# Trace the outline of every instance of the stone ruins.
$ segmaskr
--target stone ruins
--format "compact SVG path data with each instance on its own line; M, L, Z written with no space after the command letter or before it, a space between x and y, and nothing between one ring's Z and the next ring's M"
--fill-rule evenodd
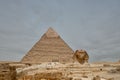
M9 66L9 64L5 63L0 63L0 80L16 80L16 71L15 67Z

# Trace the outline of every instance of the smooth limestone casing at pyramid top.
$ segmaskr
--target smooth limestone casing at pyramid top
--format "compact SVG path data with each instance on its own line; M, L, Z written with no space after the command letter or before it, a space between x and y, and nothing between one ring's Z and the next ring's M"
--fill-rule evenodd
M35 63L50 62L55 62L66 63L73 62L73 61L72 57L74 52L64 41L52 28L49 28L48 30L41 38L32 48L23 58L21 61L23 63Z

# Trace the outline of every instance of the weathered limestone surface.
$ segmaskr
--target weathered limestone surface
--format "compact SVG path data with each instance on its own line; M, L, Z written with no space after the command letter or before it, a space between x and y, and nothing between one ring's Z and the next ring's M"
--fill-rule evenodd
M64 64L53 62L49 62L51 63L44 63L37 65L39 64L35 65L35 64L31 66L24 68L22 70L23 74L25 71L25 74L21 76L18 77L18 80L119 80L120 78L119 73L110 73L107 71L110 71L112 69L119 71L120 70L119 68L120 64L111 64L108 66L104 66L104 62L103 64L88 64L90 65L86 64L70 63Z
M0 65L0 80L16 80L16 72L15 67L12 67L8 65L10 64L3 63L1 64Z
M61 38L52 28L49 28L48 30L41 38L32 48L23 58L21 61L23 63L36 63L51 62L60 62L62 63L71 62L73 61L72 57L74 52L73 51Z

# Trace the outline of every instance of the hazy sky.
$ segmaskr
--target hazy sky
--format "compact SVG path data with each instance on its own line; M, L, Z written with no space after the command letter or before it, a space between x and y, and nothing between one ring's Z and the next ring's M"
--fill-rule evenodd
M0 60L4 61L7 60L16 61L20 61L21 59L32 47L40 38L47 30L51 26L62 38L73 50L80 49L85 49L88 53L90 57L90 61L92 62L99 61L116 61L120 60L120 0L0 0Z

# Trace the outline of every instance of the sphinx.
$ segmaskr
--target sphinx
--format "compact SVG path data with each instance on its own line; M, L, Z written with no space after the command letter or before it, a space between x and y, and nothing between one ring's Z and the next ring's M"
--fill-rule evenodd
M81 49L82 50L76 50L73 56L74 63L76 61L77 61L81 64L88 63L89 56L86 51Z

